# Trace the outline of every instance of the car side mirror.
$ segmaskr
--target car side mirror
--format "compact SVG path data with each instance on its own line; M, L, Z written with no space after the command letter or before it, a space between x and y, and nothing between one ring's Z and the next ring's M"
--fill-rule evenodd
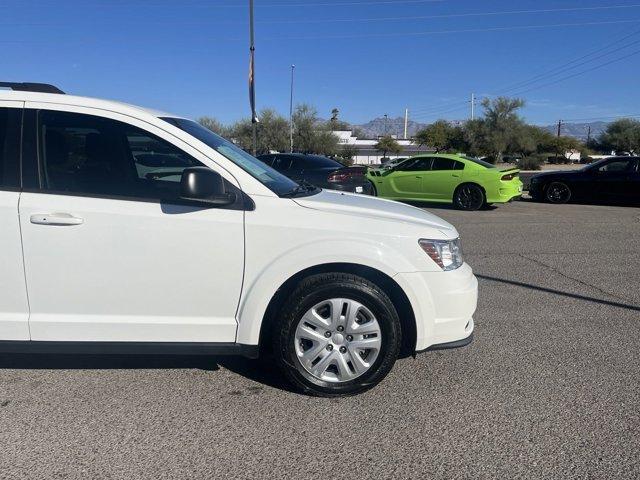
M236 195L232 192L227 192L224 185L224 181L220 174L206 167L191 167L184 169L181 177L180 192L180 198L184 200L205 203L210 205L223 206L233 204L236 200Z

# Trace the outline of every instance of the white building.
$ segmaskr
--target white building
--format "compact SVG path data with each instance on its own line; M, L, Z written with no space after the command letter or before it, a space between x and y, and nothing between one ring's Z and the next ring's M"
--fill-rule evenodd
M355 148L357 152L353 159L355 164L381 164L382 152L377 151L375 146L378 142L378 138L374 139L362 139L354 136L352 131L348 130L344 131L332 131L338 137L340 145L351 146ZM403 149L399 154L387 154L387 158L393 159L397 158L413 156L422 153L429 153L435 151L429 147L416 145L412 140L406 139L397 139L395 135L392 135Z

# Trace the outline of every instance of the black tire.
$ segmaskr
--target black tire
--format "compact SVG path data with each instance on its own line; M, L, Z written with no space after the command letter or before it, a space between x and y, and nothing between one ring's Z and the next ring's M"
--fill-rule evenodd
M373 196L378 197L377 190L374 183L370 181L371 189L370 195Z
M358 394L374 387L390 372L398 356L401 346L401 328L397 311L386 293L378 286L365 278L345 273L324 273L310 276L301 281L297 288L293 291L283 306L274 325L274 334L272 338L272 349L275 361L289 382L297 389L307 394L324 397L334 397ZM334 298L349 299L360 303L373 313L379 325L381 333L381 346L376 359L367 371L360 376L349 381L339 382L326 381L311 374L302 364L296 352L297 343L295 333L301 319L309 309L321 302Z
M485 194L482 188L475 184L463 184L457 187L454 193L453 200L454 206L460 210L475 211L483 207L486 202Z
M548 202L554 204L563 204L569 202L572 196L571 188L563 182L555 181L548 184L545 190L544 198Z

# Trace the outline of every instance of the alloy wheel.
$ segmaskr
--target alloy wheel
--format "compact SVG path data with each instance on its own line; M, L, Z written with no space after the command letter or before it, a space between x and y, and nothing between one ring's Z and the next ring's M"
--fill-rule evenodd
M552 182L547 189L546 196L549 202L554 203L564 203L568 202L571 196L571 192L569 188L566 184L559 182Z
M473 185L463 185L458 189L457 196L457 202L460 208L467 210L473 210L477 209L481 207L484 200L482 192L479 188Z
M372 367L379 355L382 344L382 337L380 325L372 312L362 304L352 299L340 298L332 298L318 303L309 309L298 322L294 338L296 355L301 365L309 374L322 381L337 383L347 382L361 376Z

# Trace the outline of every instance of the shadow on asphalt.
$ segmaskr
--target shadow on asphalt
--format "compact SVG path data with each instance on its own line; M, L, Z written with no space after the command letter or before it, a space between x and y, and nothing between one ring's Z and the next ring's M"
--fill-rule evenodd
M405 203L412 206L420 208L426 208L430 210L436 209L437 210L459 210L454 205L441 203L431 202L405 201L401 201L401 203ZM480 209L482 210L487 211L495 210L498 207L494 205L486 206Z
M283 390L291 391L291 387L287 384L275 366L265 359L248 359L241 357L226 356L156 355L60 354L0 354L0 369L67 370L78 370L93 369L97 370L158 369L196 369L214 372L219 370L221 366L239 375L256 382Z
M636 311L640 311L640 306L604 300L596 298L562 291L543 287L527 283L499 278L475 273L476 277L480 279L498 282L521 287L544 292L566 297L600 304Z

